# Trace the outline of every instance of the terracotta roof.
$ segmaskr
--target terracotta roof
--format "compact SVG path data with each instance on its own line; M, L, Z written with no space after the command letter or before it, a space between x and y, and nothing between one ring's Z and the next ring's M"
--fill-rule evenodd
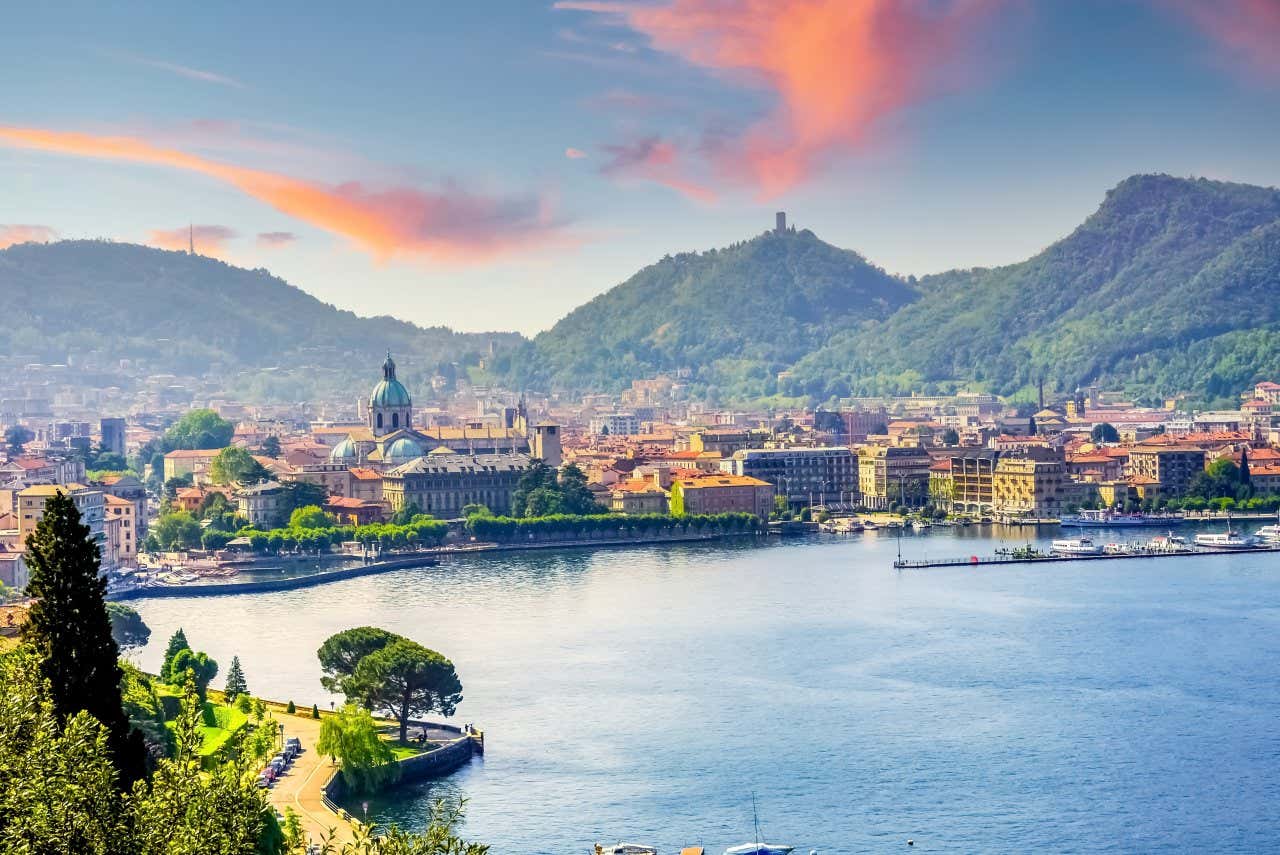
M643 479L634 479L617 483L611 487L612 492L631 493L649 493L666 494L663 490L651 481Z
M211 458L220 453L223 449L181 449L168 452L164 455L166 459L200 459Z
M106 494L105 499L105 505L112 506L133 507L134 502L128 499L121 498L111 494Z
M697 489L704 489L721 487L748 486L756 487L763 486L771 486L769 482L754 477L725 474L701 473L705 477L691 478L677 478L684 490Z
M378 471L368 468L357 467L347 469L353 478L366 481L381 480L383 476Z
M203 499L205 494L202 489L195 487L184 487L178 489L175 494L178 499Z
M330 507L355 510L367 508L381 508L381 503L362 499L338 496L333 496L326 500L326 507Z

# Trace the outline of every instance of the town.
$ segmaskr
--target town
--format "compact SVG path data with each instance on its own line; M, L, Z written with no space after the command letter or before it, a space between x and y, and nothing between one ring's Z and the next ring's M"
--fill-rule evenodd
M291 515L310 508L344 531L425 517L441 522L438 540L476 540L465 522L476 515L523 518L561 514L698 516L744 514L765 521L819 522L858 514L1010 524L1053 523L1084 510L1158 514L1170 511L1272 513L1280 502L1280 384L1265 381L1241 392L1237 410L1185 411L1174 398L1161 407L1142 407L1097 387L1019 405L982 393L855 400L837 409L777 412L713 409L685 399L678 375L635 381L622 395L585 395L578 399L458 383L451 394L439 394L444 382L429 384L426 401L416 404L389 352L367 395L322 404L251 406L168 382L164 396L147 392L105 415L90 395L73 396L58 387L66 366L30 366L2 401L6 446L0 464L0 582L14 594L25 586L24 542L40 520L45 500L59 490L71 495L102 548L102 567L115 584L156 566L233 572L235 553L265 546L268 532L289 528ZM585 490L576 508L520 497L521 482L537 466L576 478ZM278 535L271 551L306 552L311 546ZM143 388L153 390L173 377L154 377Z

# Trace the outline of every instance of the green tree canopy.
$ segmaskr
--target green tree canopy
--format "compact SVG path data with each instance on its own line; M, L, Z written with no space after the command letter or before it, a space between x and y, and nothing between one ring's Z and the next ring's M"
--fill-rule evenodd
M1095 424L1091 432L1091 439L1096 443L1116 443L1120 441L1119 431L1112 424L1105 422Z
M209 685L218 672L218 663L203 652L197 652L189 648L178 651L174 657L170 666L170 673L171 681L176 684L185 681L189 678L193 679L199 695L203 698Z
M20 456L24 453L26 444L34 439L34 433L28 428L22 425L12 425L6 429L4 436L8 451L11 456Z
M234 483L245 484L252 484L267 478L270 473L245 449L238 446L226 446L210 461L209 476L213 483L223 485Z
M327 638L317 652L324 676L320 680L326 690L336 693L344 692L343 683L353 675L360 660L402 637L381 628L363 626L342 631Z
M278 437L274 435L270 435L264 441L260 449L262 454L269 457L276 458L280 456L282 451L280 441Z
M196 409L188 412L165 432L163 440L167 450L190 449L214 449L228 447L234 434L235 426L210 409Z
M316 749L319 753L328 755L339 761L344 782L356 793L372 792L395 775L397 769L392 763L394 756L391 746L381 738L378 727L368 710L353 703L348 703L335 715L323 718Z
M353 675L343 687L350 701L353 697L375 710L386 712L398 720L400 741L406 740L409 719L434 711L449 717L462 700L462 687L452 663L442 655L408 639L400 638L361 659Z
M327 513L320 507L316 505L311 505L294 509L290 515L289 528L310 529L322 529L331 528L336 525L336 520L333 515Z
M238 656L233 656L227 674L224 691L228 702L234 702L238 696L248 694L247 682Z
M162 550L178 550L199 548L201 544L201 529L199 523L190 512L183 510L162 513L152 526L150 535Z
M125 652L140 649L147 644L151 631L136 610L124 604L116 602L107 602L106 607L111 627L111 633L119 648Z
M122 708L119 654L105 604L106 580L99 575L100 552L71 497L59 491L47 500L44 515L27 541L27 561L31 569L27 593L35 599L23 629L23 638L36 651L42 676L48 681L54 710L63 722L83 709L106 728L108 743L121 783L127 786L145 774L145 754L141 735L131 729Z

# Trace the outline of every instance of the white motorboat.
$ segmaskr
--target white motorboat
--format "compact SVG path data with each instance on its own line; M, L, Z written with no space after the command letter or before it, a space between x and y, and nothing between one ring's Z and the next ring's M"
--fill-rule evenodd
M911 522L911 528L916 532L928 530L931 526L930 522L920 519L916 519Z
M637 844L620 843L610 846L602 846L598 844L595 845L593 851L596 855L658 855L658 851L656 848Z
M1063 516L1061 520L1062 526L1117 528L1147 526L1174 526L1182 524L1186 519L1182 514L1161 514L1149 515L1142 513L1120 513L1104 510L1084 510L1077 514Z
M1060 555L1092 556L1103 554L1103 546L1094 542L1091 538L1085 537L1056 539L1052 543L1052 551Z
M1255 537L1268 545L1273 545L1280 544L1280 524L1273 524L1262 527L1255 532ZM1280 523L1280 513L1278 513L1277 522Z
M1170 533L1163 536L1156 536L1145 544L1148 552L1161 554L1183 553L1191 551L1186 538Z
M1195 545L1212 549L1226 549L1230 550L1245 549L1251 549L1257 546L1256 537L1240 532L1228 530L1227 532L1215 533L1204 533L1195 535Z
M788 855L793 852L795 847L760 843L750 843L725 849L724 855Z

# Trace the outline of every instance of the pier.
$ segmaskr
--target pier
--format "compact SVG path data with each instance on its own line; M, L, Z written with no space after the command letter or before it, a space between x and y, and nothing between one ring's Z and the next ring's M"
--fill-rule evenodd
M999 565L1145 559L1180 558L1221 555L1245 555L1280 552L1280 545L1244 549L1192 549L1187 551L1106 553L1095 555L1044 555L1029 557L1019 557L1010 555L982 556L973 555L966 558L918 559L898 559L893 562L894 569L921 569L939 567L984 566Z

